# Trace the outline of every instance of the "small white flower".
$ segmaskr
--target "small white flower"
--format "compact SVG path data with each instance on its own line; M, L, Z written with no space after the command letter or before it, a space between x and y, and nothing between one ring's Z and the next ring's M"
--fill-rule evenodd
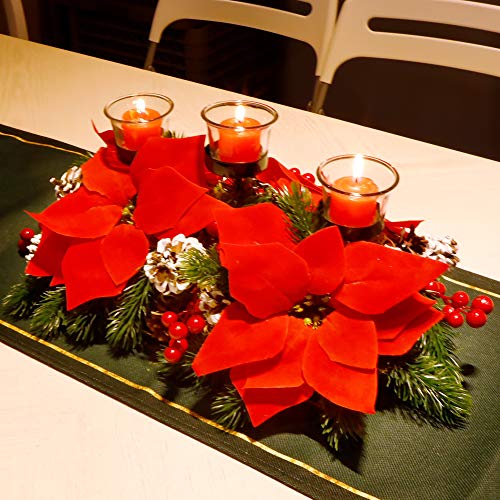
M30 243L26 248L27 252L25 256L25 260L29 262L33 257L38 248L38 246L41 240L42 234L40 233L35 235L31 238Z

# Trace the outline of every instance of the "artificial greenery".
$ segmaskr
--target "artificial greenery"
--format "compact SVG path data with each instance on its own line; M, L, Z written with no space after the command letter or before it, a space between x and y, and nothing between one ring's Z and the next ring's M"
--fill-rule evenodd
M464 388L462 373L453 353L452 329L440 323L430 329L416 344L415 349L418 353L414 359L398 364L389 369L383 371L387 378L386 384L400 401L420 414L424 418L435 425L443 425L453 427L462 427L470 414L472 402L470 393Z
M106 332L106 339L112 347L126 352L130 352L141 345L143 337L142 333L144 328L148 310L148 305L152 302L153 290L152 286L147 276L141 273L127 286L117 303L116 308L111 311L109 315L109 321Z
M205 251L192 248L185 252L179 266L178 272L180 281L188 281L186 282L197 284L200 289L205 289L216 288L222 291L228 288L228 284L227 270L221 264L215 243Z
M224 427L233 430L241 430L250 423L249 416L244 403L234 386L230 385L225 385L222 391L215 394L211 403L211 414L213 419L218 423Z
M59 286L48 290L43 295L31 318L31 329L40 337L44 339L53 338L64 332L67 324L66 319L66 309L65 286Z
M365 418L364 414L335 405L321 397L318 402L315 403L318 407L320 411L319 415L321 431L323 437L329 447L338 452L345 443L352 440L361 441L365 433Z
M285 188L276 194L274 201L278 207L282 209L289 219L291 224L291 231L294 238L297 242L309 236L321 228L326 222L321 218L320 211L315 209L314 202L310 191L299 184L295 182L291 184L290 190Z
M38 278L26 275L19 283L13 285L2 300L1 305L1 309L3 313L15 319L24 319L29 318L40 300L44 292L49 288L50 278Z

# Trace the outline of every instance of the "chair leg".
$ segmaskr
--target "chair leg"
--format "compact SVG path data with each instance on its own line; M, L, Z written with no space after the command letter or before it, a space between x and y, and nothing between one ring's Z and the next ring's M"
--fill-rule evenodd
M144 69L151 71L155 71L155 69L153 65L154 58L158 44L155 42L150 42L148 49L144 66Z
M320 114L324 114L323 110L323 106L326 99L327 93L329 88L329 84L318 80L315 90L313 100L311 107L312 112Z

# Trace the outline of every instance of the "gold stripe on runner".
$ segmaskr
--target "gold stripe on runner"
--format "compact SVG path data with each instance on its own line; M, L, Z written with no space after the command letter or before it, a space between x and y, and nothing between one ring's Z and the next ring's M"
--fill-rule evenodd
M500 298L500 294L471 285L454 279L448 277L444 275L443 274L442 278L452 283L459 285L459 286L463 286L476 291L490 295L497 298Z
M19 136L12 134L1 132L0 131L0 135L13 138L21 142L33 145L41 146L50 148L70 153L84 157L89 156L80 152L64 148L49 144L30 141Z
M259 448L268 453L300 467L317 476L360 497L370 500L380 500L379 498L359 490L328 475L305 463L277 451L257 441L242 433L228 429L215 422L208 419L189 409L167 399L162 396L149 387L140 385L85 359L78 356L58 346L25 331L18 327L0 319L0 324L32 340L48 347L61 354L79 362L100 372L133 388L147 393L153 397L163 402L169 406L188 414L204 423L245 441Z

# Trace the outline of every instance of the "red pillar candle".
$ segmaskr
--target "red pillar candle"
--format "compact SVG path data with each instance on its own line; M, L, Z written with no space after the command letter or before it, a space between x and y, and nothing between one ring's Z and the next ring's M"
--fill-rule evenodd
M368 227L374 224L377 219L377 195L379 192L379 188L372 179L362 176L363 168L363 159L361 155L356 155L353 162L353 172L352 176L341 177L335 180L331 187L343 192L343 194L333 190L329 193L329 212L330 220L339 225L353 228ZM365 196L371 194L375 196Z
M157 137L162 135L161 116L159 112L153 109L145 107L145 102L141 97L133 101L135 108L126 111L122 117L123 123L122 127L123 139L123 148L133 151L138 151L143 144L151 137Z
M245 107L242 105L237 105L234 117L223 120L219 131L218 150L218 157L221 162L232 163L247 163L259 161L261 154L261 130L253 127L258 127L262 124L256 119L245 117Z

